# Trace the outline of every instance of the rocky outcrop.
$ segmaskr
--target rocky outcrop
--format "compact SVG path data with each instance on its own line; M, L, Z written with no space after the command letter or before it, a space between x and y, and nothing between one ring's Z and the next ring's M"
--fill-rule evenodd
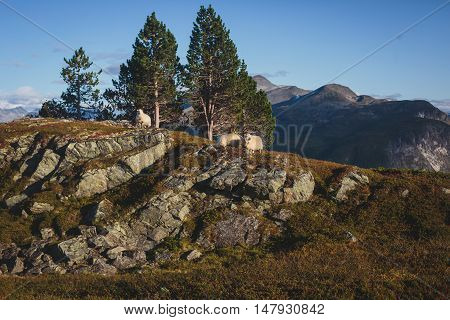
M257 245L260 241L260 234L258 231L259 221L255 217L236 214L229 214L226 219L221 221L216 224L213 233L213 242L216 247L230 247L238 245L244 245L252 246Z
M284 162L254 164L246 157L227 154L227 148L216 148L211 145L188 144L171 153L174 145L169 131L157 129L137 130L130 128L123 132L90 137L83 141L63 134L33 135L8 141L5 149L14 150L15 156L5 152L3 158L8 167L6 182L10 177L11 183L1 187L2 207L24 221L28 219L33 227L31 242L23 245L0 245L0 271L24 276L51 273L96 273L108 275L148 267L154 267L168 260L181 259L197 261L211 249L237 246L250 247L261 245L272 235L284 229L295 213L291 208L293 204L310 200L314 193L315 181L312 171L298 166L287 168ZM33 126L40 126L36 121Z
M286 180L287 175L285 171L280 169L274 169L269 172L265 169L261 169L249 176L246 182L246 189L249 194L256 197L264 199L269 199L269 194L273 193L277 193L284 185Z
M292 203L303 202L309 200L313 193L314 192L315 184L314 178L311 172L302 172L294 179L291 187L284 188L283 199L285 203Z
M340 201L341 202L347 200L348 198L349 193L355 190L358 186L367 185L369 184L369 180L367 176L356 172L350 172L350 173L343 177L342 182L341 180L340 186L336 194L336 200Z
M230 191L241 183L246 179L246 174L242 168L242 163L239 161L235 161L230 164L221 172L213 177L210 183L210 187L217 190L226 190Z

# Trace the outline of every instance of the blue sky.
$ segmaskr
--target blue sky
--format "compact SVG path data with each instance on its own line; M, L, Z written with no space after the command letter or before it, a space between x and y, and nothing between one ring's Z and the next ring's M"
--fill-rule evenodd
M76 48L83 46L96 64L113 74L120 63L129 58L132 44L147 15L154 11L176 36L179 46L179 56L184 62L193 22L200 5L212 4L230 30L241 58L245 59L251 73L265 75L274 83L295 85L308 89L314 89L324 84L363 57L446 1L442 0L379 0L305 1L291 0L225 1L163 0L110 1L26 0L0 0L0 38L2 42L0 53L0 108L22 105L36 105L44 98L58 96L64 88L59 76L64 57L70 57L73 53L63 45L3 5L5 2L71 47ZM348 86L358 93L400 99L426 99L442 107L450 107L450 4L333 82ZM104 73L102 77L102 88L110 86L111 77Z

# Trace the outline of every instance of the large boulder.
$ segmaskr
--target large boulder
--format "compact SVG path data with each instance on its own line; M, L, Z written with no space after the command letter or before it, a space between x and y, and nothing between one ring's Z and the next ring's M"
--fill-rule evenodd
M315 181L313 176L311 172L307 171L303 171L294 178L293 182L292 187L284 187L283 201L286 203L293 203L308 201L313 194L315 186Z
M114 165L114 166L107 168L89 170L82 175L76 191L75 196L79 198L88 197L97 194L105 192L113 188L130 180L133 176L127 169L119 165Z
M97 224L106 220L113 215L113 204L107 199L103 199L98 203L93 206L87 213L84 218L84 220L88 223L93 224Z
M282 188L285 183L286 179L286 171L279 169L274 169L269 172L265 169L260 169L255 173L249 176L246 182L245 186L246 190L251 196L255 196L262 199L268 199L271 193L276 193Z
M38 164L35 170L30 179L30 182L38 181L44 178L54 171L55 169L56 171L57 166L60 161L60 156L50 149L46 149L43 154L41 159Z
M245 181L246 177L246 173L241 167L241 162L235 162L231 164L224 170L219 174L212 178L210 183L210 187L217 190L224 190L231 191L235 187Z
M181 227L184 221L190 212L191 200L191 196L188 194L183 192L178 194L168 191L152 198L143 208L139 210L139 221L144 224L147 230L149 238L158 243L168 236L178 231Z
M215 224L213 231L213 241L216 247L230 247L238 245L242 245L253 246L258 244L260 240L260 233L257 231L260 224L258 219L252 216L246 216L239 214L230 213L226 219Z
M54 206L50 204L46 203L44 203L34 202L32 206L30 208L30 212L34 214L38 214L48 212L50 212L54 210Z
M78 236L65 241L61 242L56 246L59 252L59 258L66 258L70 261L75 263L79 263L85 261L89 256L89 249L88 244L86 240L83 236Z

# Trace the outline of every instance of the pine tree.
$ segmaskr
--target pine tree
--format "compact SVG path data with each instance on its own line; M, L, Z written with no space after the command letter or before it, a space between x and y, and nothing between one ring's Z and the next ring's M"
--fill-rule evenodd
M106 89L103 96L105 103L100 113L101 119L107 119L116 118L119 114L121 118L131 119L134 115L134 107L133 98L131 92L131 75L127 64L121 64L119 74L117 80L113 79L112 81L114 89Z
M228 121L219 121L219 119L229 119L233 114L233 91L237 77L237 73L239 66L239 61L236 48L233 42L230 38L230 32L225 26L220 17L210 5L208 8L201 6L194 24L187 56L188 63L185 69L184 78L184 84L187 89L188 96L195 109L203 114L203 123L206 127L207 135L208 139L212 140L217 125L225 125Z
M235 111L237 114L237 119L236 123L242 135L247 133L254 134L261 136L267 148L270 147L273 142L273 134L275 127L275 119L272 114L272 107L265 92L257 89L257 85L251 76L248 75L246 64L242 61L237 80L235 90Z
M130 86L129 91L133 101L134 109L142 109L148 113L154 112L154 122L156 127L159 127L160 121L160 109L163 108L173 106L176 96L176 79L179 68L179 59L176 54L177 48L177 44L174 36L163 23L157 20L155 13L147 18L144 28L140 31L133 47L134 51L132 57L128 62L129 82Z
M99 83L98 77L101 72L88 71L92 64L81 46L74 54L70 60L64 59L67 66L62 69L61 74L63 80L67 83L68 87L61 97L69 112L75 115L77 119L82 119L82 108L95 108L99 100L99 90L95 88Z

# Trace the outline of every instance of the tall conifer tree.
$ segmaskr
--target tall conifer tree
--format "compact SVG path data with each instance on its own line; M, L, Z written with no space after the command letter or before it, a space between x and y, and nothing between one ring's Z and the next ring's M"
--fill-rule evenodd
M230 32L225 26L220 17L210 5L208 8L201 6L194 24L187 56L188 63L185 69L184 80L184 84L187 89L188 96L195 109L203 115L203 123L206 127L206 132L208 139L212 140L216 126L224 122L218 120L222 118L225 119L224 114L233 114L233 91L237 78L237 72L240 64L237 53L237 50L233 42L230 38Z
M93 71L88 71L93 64L81 46L74 54L70 60L63 58L67 65L67 66L62 69L61 74L63 80L67 83L68 87L61 97L64 104L70 113L75 115L77 119L82 119L82 108L92 109L96 108L99 101L99 91L96 87L99 83L98 77L101 72L101 70L97 72Z
M176 79L179 63L179 59L176 54L177 48L177 44L174 36L163 23L157 20L155 13L152 13L147 19L143 28L139 33L133 46L134 50L131 58L128 62L129 90L130 96L133 101L133 105L134 109L142 109L148 113L153 113L155 126L159 128L160 120L160 109L168 106L172 106L176 98Z

